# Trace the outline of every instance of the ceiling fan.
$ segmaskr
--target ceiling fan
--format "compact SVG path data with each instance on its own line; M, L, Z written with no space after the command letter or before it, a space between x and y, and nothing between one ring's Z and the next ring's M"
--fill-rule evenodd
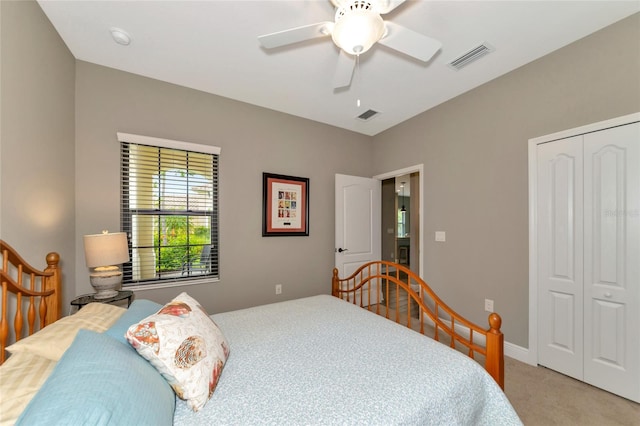
M428 62L443 45L439 41L421 34L389 21L384 21L379 15L388 14L406 0L330 0L336 8L336 12L334 22L326 21L259 36L258 39L264 48L274 48L317 38L331 36L335 44L341 49L337 67L333 82L334 88L346 87L350 85L358 56L371 48L376 42L424 62Z

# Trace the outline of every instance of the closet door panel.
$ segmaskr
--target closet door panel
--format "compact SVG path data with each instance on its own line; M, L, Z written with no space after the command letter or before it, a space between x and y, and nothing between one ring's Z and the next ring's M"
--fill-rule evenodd
M582 225L583 183L582 148L581 137L577 137L540 145L537 149L538 203L537 207L538 225L538 295L539 340L538 363L578 379L582 379L583 341L582 321L583 317L583 256Z
M640 124L635 123L584 135L584 195L585 208L584 220L585 268L584 275L585 289L584 296L585 316L584 381L633 400L640 401L640 230Z

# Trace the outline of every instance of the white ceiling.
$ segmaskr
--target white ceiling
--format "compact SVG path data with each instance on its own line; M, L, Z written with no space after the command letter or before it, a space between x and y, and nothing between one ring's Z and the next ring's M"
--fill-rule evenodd
M634 13L640 11L640 1L408 1L382 18L442 41L442 48L427 65L381 45L376 45L362 56L350 89L333 90L332 81L339 51L329 37L270 50L260 47L257 36L322 21L333 21L334 9L329 0L189 1L74 1L40 0L40 5L71 51L77 59L177 84L372 136L452 98ZM482 43L488 43L496 50L459 71L449 68L446 63ZM110 27L120 27L132 35L130 46L118 45L111 39ZM379 111L378 116L366 122L354 118L368 109ZM359 97L362 103L360 109L355 104Z

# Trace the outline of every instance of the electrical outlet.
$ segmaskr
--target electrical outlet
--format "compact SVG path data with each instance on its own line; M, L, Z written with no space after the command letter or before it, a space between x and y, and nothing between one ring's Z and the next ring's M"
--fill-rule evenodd
M490 299L485 299L485 311L490 312L494 312L494 301Z
M275 284L275 293L276 295L280 295L282 292L282 286L281 284L277 284L276 286Z

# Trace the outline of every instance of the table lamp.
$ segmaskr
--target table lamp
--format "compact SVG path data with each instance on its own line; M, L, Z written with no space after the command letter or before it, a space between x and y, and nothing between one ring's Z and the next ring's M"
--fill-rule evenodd
M115 233L111 233L104 231L100 234L84 235L84 245L86 264L90 271L90 283L96 291L95 299L104 299L116 296L122 280L122 273L118 265L129 261L129 254L126 233L121 232Z

